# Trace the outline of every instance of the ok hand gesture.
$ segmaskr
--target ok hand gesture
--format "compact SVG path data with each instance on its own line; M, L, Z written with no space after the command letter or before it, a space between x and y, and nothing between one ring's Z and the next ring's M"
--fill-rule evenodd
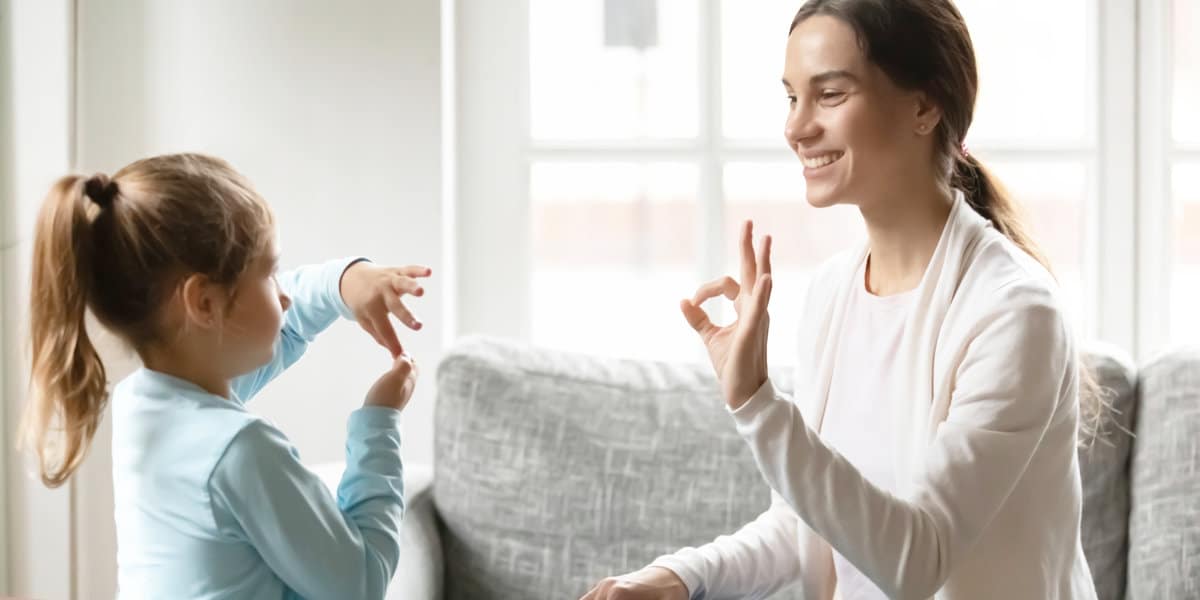
M709 356L721 385L727 405L732 409L736 409L749 400L767 379L767 345L769 318L767 310L772 284L770 261L771 236L762 238L756 258L753 242L753 223L747 220L743 227L740 245L741 251L741 284L727 276L702 285L691 300L681 300L681 309L689 324L697 331L707 348ZM720 295L733 301L737 319L727 326L718 326L713 324L701 306L706 300Z

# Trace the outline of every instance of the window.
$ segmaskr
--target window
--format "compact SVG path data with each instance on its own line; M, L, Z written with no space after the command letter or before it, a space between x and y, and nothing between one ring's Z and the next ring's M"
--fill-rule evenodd
M701 359L704 353L676 307L704 281L737 272L736 232L744 218L775 238L771 360L782 365L795 357L795 331L809 277L822 261L865 235L853 208L813 209L806 203L802 170L781 137L787 102L779 81L788 26L799 2L792 0L524 0L518 10L497 11L484 0L460 0L460 120L468 124L457 140L473 148L459 152L465 226L457 255L464 264L460 316L466 330L521 337L556 348L636 358ZM1200 12L1186 0L1172 0L1174 14L1156 20L1154 33L1173 28L1170 124L1155 125L1140 87L1147 64L1157 64L1147 50L1160 35L1137 34L1149 1L1046 0L1030 11L987 0L958 0L979 59L980 89L968 145L1023 206L1031 232L1050 260L1077 330L1084 338L1101 337L1138 355L1164 345L1168 312L1172 333L1195 339L1200 317L1200 222L1200 112L1187 109L1200 103L1200 46L1186 33L1200 28ZM1172 131L1160 194L1147 194L1144 150L1146 129ZM481 266L487 259L516 265L502 280ZM732 318L726 303L713 301L707 308L721 322ZM505 324L489 320L497 301L507 308ZM1170 250L1153 251L1152 238L1170 239ZM1152 211L1148 196L1171 198ZM1161 276L1149 277L1150 267L1168 263ZM1169 294L1150 291L1169 280ZM512 286L499 298L494 283ZM1013 31L1029 43L1013 44ZM524 176L502 175L510 167Z
M529 127L532 252L531 338L537 344L595 353L646 358L695 358L700 347L677 310L678 299L690 295L699 284L723 273L736 274L736 235L741 221L754 218L759 233L771 233L776 240L771 355L774 362L788 362L795 356L795 334L809 277L818 264L864 234L854 209L815 210L806 204L802 170L781 137L787 102L779 82L787 30L797 5L794 0L697 2L693 0L529 0ZM1082 315L1090 310L1084 289L1085 213L1094 201L1095 113L1091 16L1083 0L1050 1L1037 17L984 0L960 3L978 48L983 76L976 125L968 136L973 151L982 156L1027 207L1033 229L1053 261L1071 304ZM1015 28L1048 43L1013 48L1006 42ZM725 321L733 317L726 305L713 301L709 311Z
M1200 8L1192 0L1174 0L1170 21L1172 25L1171 79L1170 170L1171 186L1170 235L1172 242L1170 247L1168 341L1175 344L1200 341L1200 108L1200 46L1193 33L1200 30Z

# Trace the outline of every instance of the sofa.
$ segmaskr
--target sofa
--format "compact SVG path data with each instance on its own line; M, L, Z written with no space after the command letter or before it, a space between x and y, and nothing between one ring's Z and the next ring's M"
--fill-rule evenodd
M576 599L603 576L627 572L681 546L703 544L752 520L769 504L769 492L723 406L709 366L606 359L537 348L503 340L475 337L461 339L443 358L436 373L435 461L432 469L410 469L401 564L388 597L409 600ZM1099 441L1080 451L1084 496L1082 539L1100 599L1200 599L1200 349L1182 349L1158 356L1139 369L1115 347L1094 346L1083 357L1096 374L1115 418ZM780 388L789 389L790 379L783 369L771 375ZM776 599L801 598L798 588L776 593Z

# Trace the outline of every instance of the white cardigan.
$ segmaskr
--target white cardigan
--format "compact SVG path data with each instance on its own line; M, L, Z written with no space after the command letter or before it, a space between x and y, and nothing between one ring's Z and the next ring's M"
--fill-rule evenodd
M853 275L867 255L866 245L830 260L813 280L804 313L794 401L776 391L769 379L747 403L730 413L773 492L771 508L739 531L698 548L686 548L652 563L677 572L695 598L760 598L799 580L808 599L828 600L834 595L833 546L891 598L964 600L999 599L1094 599L1096 594L1080 542L1081 484L1076 451L1078 412L1076 346L1049 273L977 214L959 194L920 285L902 339L895 397L884 399L897 431L895 453L896 495L875 487L819 437L829 389L848 294L857 281Z

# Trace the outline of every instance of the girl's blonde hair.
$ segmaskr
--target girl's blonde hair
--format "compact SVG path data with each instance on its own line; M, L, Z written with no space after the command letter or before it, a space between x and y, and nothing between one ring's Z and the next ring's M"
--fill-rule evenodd
M33 253L30 327L32 359L31 398L25 408L19 434L19 444L36 452L42 482L49 487L61 486L81 464L109 399L105 368L87 333L85 319L87 311L137 351L164 339L160 313L167 297L183 277L199 272L218 284L233 286L252 261L265 251L275 224L270 208L247 180L222 159L196 154L173 154L139 160L118 171L111 179L104 175L62 177L52 187L41 208L36 225Z

